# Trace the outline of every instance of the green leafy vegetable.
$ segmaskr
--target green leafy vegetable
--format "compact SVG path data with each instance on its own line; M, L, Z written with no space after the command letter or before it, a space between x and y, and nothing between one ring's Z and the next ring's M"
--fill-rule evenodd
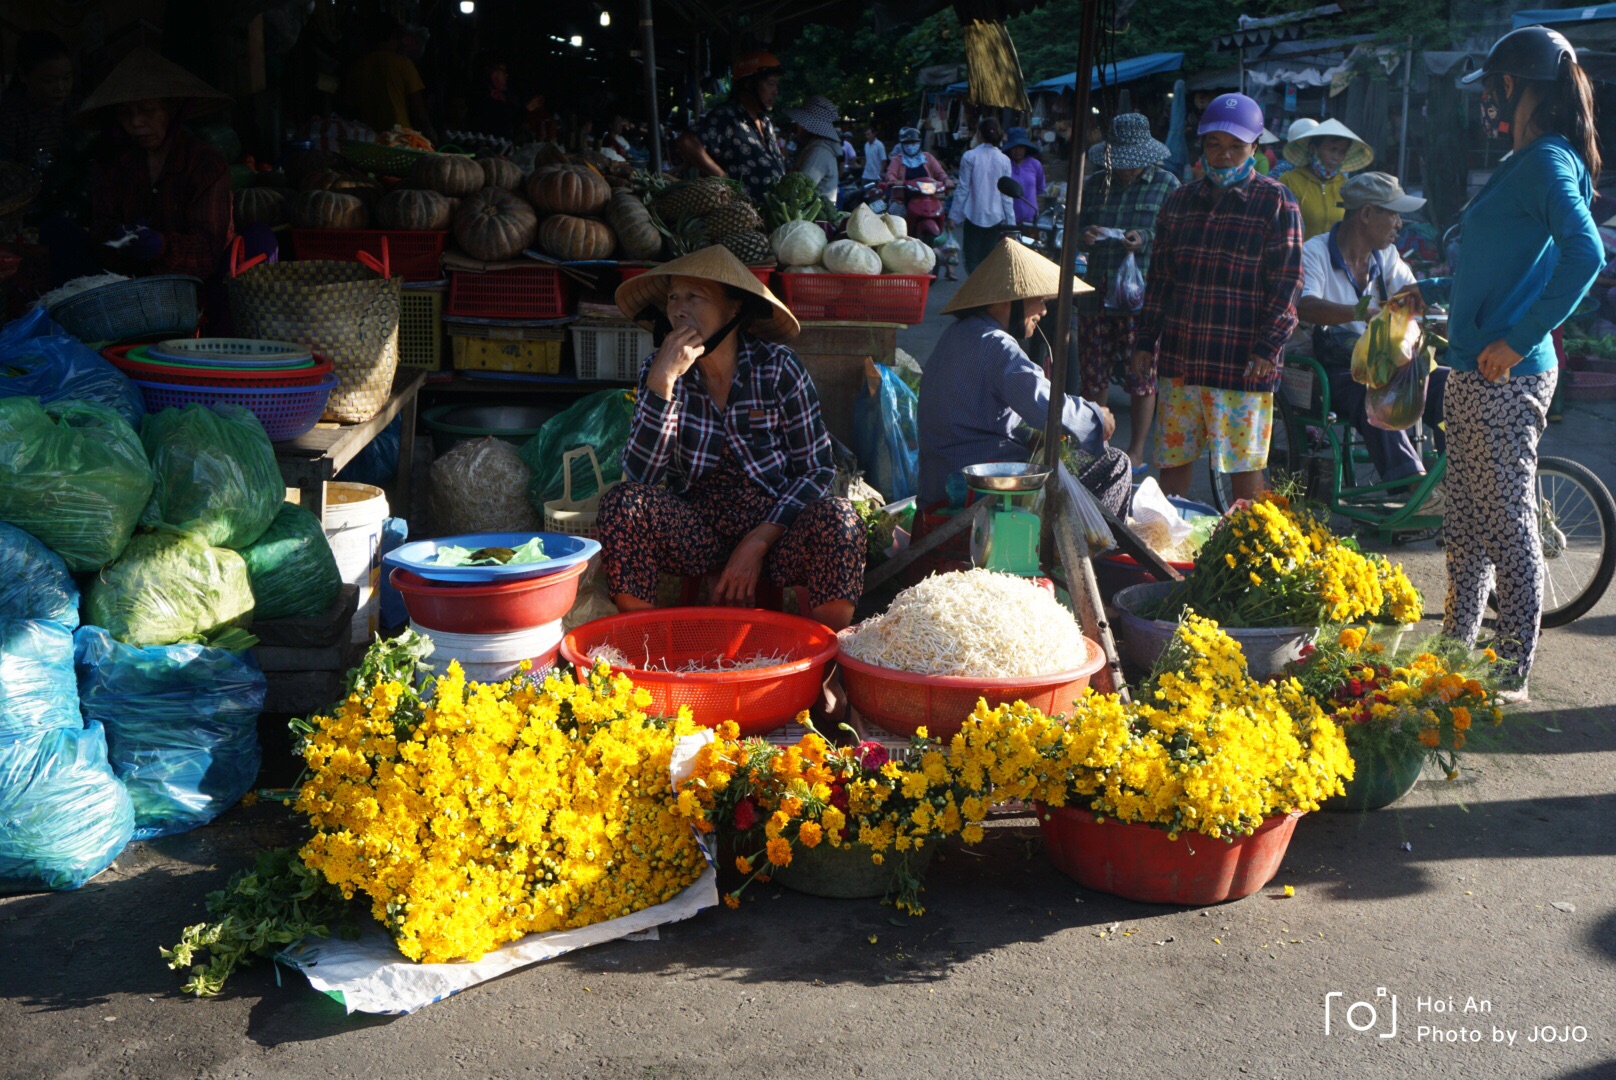
M541 538L535 537L515 549L499 548L483 548L474 550L463 547L450 545L437 548L432 561L434 565L450 567L528 564L546 561L548 557L545 553Z
M169 645L185 642L211 642L232 628L249 626L254 612L254 601L245 561L229 549L212 547L195 535L160 532L135 536L122 555L93 581L87 598L86 623L106 628L118 641L137 646Z

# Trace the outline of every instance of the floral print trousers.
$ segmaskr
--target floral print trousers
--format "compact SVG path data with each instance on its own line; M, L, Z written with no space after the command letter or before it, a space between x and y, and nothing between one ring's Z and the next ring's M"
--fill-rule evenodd
M1539 636L1545 571L1539 525L1536 485L1538 446L1557 381L1557 370L1512 377L1493 383L1476 371L1455 372L1449 377L1444 406L1448 457L1446 484L1449 502L1443 518L1448 580L1443 633L1470 645L1475 644L1490 589L1496 589L1499 612L1495 649L1521 680L1529 673Z

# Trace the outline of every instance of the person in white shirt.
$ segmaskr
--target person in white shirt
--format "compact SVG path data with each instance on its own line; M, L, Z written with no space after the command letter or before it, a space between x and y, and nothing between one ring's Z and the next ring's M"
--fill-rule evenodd
M1427 200L1405 194L1398 181L1387 173L1369 172L1350 178L1340 189L1340 204L1346 212L1342 220L1303 245L1303 292L1295 307L1300 320L1314 325L1314 356L1329 375L1332 411L1351 422L1364 440L1375 468L1384 482L1416 478L1424 474L1424 465L1407 431L1387 431L1369 424L1365 408L1366 388L1352 379L1350 369L1353 347L1368 325L1358 314L1359 300L1368 296L1366 316L1374 314L1393 296L1417 291L1415 276L1393 245L1402 224L1401 213L1417 211ZM1425 422L1432 427L1440 450L1443 435L1439 425L1447 368L1434 370L1427 389Z
M967 274L972 273L993 250L1004 228L1013 227L1015 223L1013 200L998 190L998 180L1011 176L1012 162L999 148L1002 132L997 119L984 118L978 126L979 144L964 154L961 160L958 183L949 213L951 222L957 226L963 225L962 248Z
M888 154L884 143L880 140L874 126L865 131L864 160L862 179L866 182L879 182L883 178Z

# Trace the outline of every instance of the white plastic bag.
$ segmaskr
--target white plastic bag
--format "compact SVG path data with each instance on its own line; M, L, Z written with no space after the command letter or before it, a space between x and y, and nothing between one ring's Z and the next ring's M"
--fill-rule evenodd
M1136 312L1143 307L1145 282L1142 274L1139 270L1133 253L1129 252L1111 279L1105 300L1106 309L1127 312Z

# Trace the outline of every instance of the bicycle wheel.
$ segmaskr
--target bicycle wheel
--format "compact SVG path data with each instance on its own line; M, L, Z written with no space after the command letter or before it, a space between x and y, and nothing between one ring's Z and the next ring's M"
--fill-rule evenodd
M1579 462L1557 457L1540 457L1537 472L1539 519L1545 562L1543 627L1564 626L1586 614L1603 596L1616 572L1616 501L1595 474Z
M1300 470L1305 441L1305 434L1293 408L1283 393L1275 393L1271 439L1267 466L1264 472L1265 486L1270 489L1296 476ZM1213 503L1220 512L1227 512L1235 501L1230 476L1217 470L1214 462L1209 454L1208 465Z

